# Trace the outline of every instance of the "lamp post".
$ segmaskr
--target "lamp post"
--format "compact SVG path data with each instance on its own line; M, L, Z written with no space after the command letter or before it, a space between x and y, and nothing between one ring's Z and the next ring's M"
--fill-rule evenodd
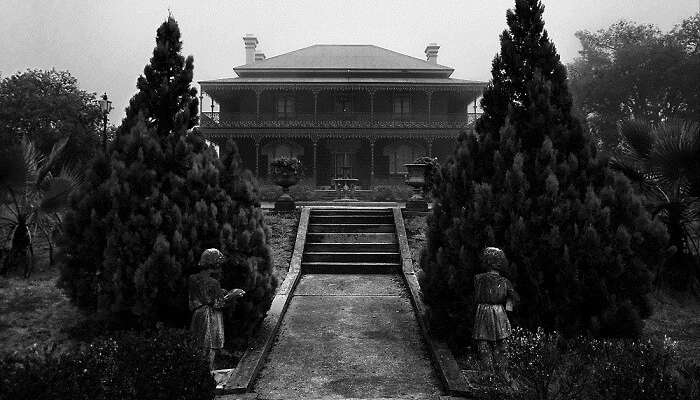
M112 110L112 102L108 100L107 94L105 92L102 97L98 102L103 116L103 148L106 152L107 146L107 131L106 133L109 112Z

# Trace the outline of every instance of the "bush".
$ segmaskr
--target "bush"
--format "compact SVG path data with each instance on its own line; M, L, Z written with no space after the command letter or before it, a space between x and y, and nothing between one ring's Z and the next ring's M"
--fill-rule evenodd
M161 330L139 334L132 332L122 332L111 337L101 338L73 353L58 354L50 350L35 348L31 353L22 355L15 354L0 360L0 398L20 400L48 400L75 399L118 400L165 399L209 400L214 398L215 383L208 369L208 362L187 332L178 330Z
M650 215L628 179L609 169L606 158L598 155L589 135L572 114L572 102L567 86L566 71L544 27L542 3L538 0L516 0L515 9L507 12L508 29L501 34L501 50L493 62L493 78L480 103L485 112L477 122L475 135L463 132L453 155L442 167L440 180L433 191L434 206L428 221L428 244L421 258L423 273L420 280L432 325L436 333L443 333L453 341L463 343L469 340L473 327L473 276L481 271L479 256L486 246L502 247L510 262L507 273L522 300L512 316L518 325L532 329L542 326L547 331L557 330L568 337L586 335L616 337L639 337L643 320L652 313L648 299L653 275L667 254L668 233L661 222Z
M684 399L693 393L692 381L700 377L698 371L679 363L674 343L668 340L660 341L654 340L632 341L623 339L605 340L579 337L567 340L557 333L546 333L540 329L534 333L517 327L507 340L509 367L517 389L512 397L527 399L607 400L648 399Z
M405 202L412 196L412 189L406 185L374 185L371 197L372 201L383 202Z
M276 285L268 243L269 233L260 211L255 181L249 171L244 171L235 145L230 142L223 144L219 158L193 127L197 120L196 90L190 87L194 60L180 56L181 40L177 23L171 17L158 29L153 58L138 81L139 92L132 98L124 121L115 140L109 145L109 158L103 155L94 160L82 188L71 196L71 206L64 219L60 285L80 308L103 319L109 319L121 328L153 328L161 323L173 327L185 327L189 322L187 276L200 270L197 264L203 249L218 247L226 258L223 266L222 285L225 289L242 288L248 294L238 302L235 310L227 309L226 327L227 337L226 346L230 348L236 344L235 338L244 339L263 318L272 301Z

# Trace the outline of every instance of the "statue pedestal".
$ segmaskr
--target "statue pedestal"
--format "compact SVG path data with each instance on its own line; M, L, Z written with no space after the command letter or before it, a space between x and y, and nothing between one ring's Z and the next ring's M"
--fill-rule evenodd
M421 189L414 189L414 194L408 200L406 204L406 211L424 212L428 212L428 204L424 197L422 196Z
M274 211L291 211L295 210L295 202L291 196L287 193L283 193L274 203Z
M355 178L335 178L333 180L335 185L338 198L333 201L358 201L355 197L355 192L357 183L359 180Z

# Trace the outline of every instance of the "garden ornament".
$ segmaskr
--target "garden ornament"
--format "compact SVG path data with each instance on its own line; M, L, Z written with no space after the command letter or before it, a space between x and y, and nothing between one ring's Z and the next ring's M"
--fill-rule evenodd
M504 340L511 334L511 326L506 312L508 308L512 309L512 305L515 295L511 282L500 274L508 264L507 258L501 249L493 247L488 247L483 250L481 257L482 267L487 271L474 276L474 290L476 309L473 332L473 338L476 342L479 358L486 372L497 372L505 378L509 380L505 355L506 348Z
M246 295L242 289L235 289L228 291L221 288L218 277L224 258L223 254L214 248L203 251L198 265L204 270L190 276L188 281L189 297L189 307L193 314L190 328L197 343L209 361L210 370L214 368L214 361L217 353L223 349L224 343L224 330L222 309L231 305L230 300L236 299Z

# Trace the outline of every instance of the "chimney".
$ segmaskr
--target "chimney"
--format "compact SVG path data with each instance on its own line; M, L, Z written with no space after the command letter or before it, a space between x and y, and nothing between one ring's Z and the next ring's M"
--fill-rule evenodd
M265 60L265 54L261 52L256 52L254 61L257 62Z
M438 51L440 47L435 43L429 43L425 50L426 57L428 62L435 64L437 64L437 59Z
M256 56L255 58L256 48L258 42L257 38L252 34L246 34L243 38L245 46L246 56L246 64L252 64L255 62Z

